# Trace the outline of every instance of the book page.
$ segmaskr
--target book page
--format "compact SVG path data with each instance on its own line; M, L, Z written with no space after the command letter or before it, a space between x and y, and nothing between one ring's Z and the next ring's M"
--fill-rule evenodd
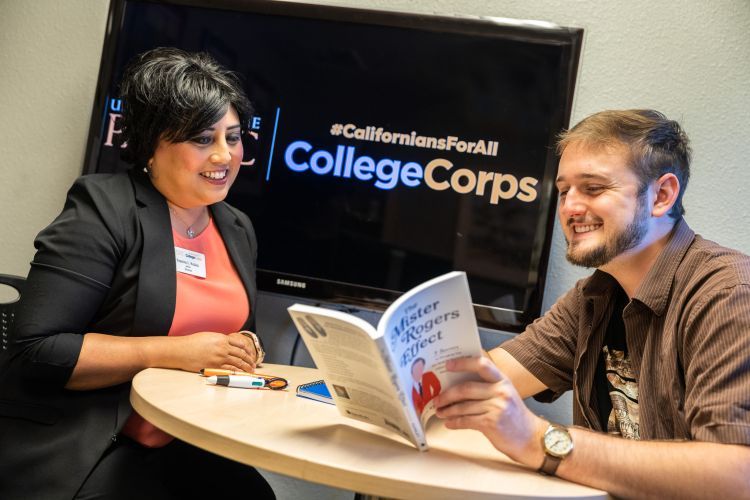
M410 408L420 420L423 426L435 412L433 399L440 392L458 383L470 379L469 375L448 372L445 367L446 360L459 357L482 355L482 351L467 279L464 272L452 272L424 283L403 295L387 310L380 322L378 330L391 354L402 389L409 396Z
M288 309L316 365L322 372L327 385L341 414L348 417L378 425L394 431L421 448L420 440L415 437L406 418L396 390L397 381L392 380L377 344L372 337L376 336L375 329L366 322L352 315L316 307L295 304Z

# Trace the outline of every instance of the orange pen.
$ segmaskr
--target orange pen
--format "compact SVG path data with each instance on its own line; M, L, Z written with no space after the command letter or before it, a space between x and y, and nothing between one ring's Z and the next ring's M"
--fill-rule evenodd
M239 375L256 376L260 375L242 371L232 370L213 368L205 368L200 370L200 375L206 377L210 376L231 375Z

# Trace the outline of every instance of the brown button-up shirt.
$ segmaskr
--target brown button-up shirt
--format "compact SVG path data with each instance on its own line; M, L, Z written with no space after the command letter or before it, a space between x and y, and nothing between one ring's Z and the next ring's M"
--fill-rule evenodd
M641 439L694 440L750 445L750 256L722 247L695 234L682 219L675 226L668 244L623 312L627 345L638 384ZM609 274L596 270L593 275L580 281L543 316L527 328L525 332L503 344L505 349L550 389L536 398L550 401L572 388L574 424L602 431L598 414L594 378L613 304L616 282Z

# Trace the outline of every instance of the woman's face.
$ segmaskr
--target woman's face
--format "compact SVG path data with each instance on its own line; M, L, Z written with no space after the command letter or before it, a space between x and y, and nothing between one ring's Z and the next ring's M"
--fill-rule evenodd
M150 161L151 179L157 190L171 203L183 208L192 208L209 205L224 200L238 173L243 156L243 148L241 140L241 129L238 116L234 108L230 106L226 114L218 121L189 140L176 143L160 140Z

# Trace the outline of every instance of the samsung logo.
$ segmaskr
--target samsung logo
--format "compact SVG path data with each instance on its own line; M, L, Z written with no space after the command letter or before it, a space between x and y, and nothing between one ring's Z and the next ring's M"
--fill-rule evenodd
M277 278L276 283L278 285L286 286L288 287L305 289L306 287L306 283L304 282L295 281L286 279Z

